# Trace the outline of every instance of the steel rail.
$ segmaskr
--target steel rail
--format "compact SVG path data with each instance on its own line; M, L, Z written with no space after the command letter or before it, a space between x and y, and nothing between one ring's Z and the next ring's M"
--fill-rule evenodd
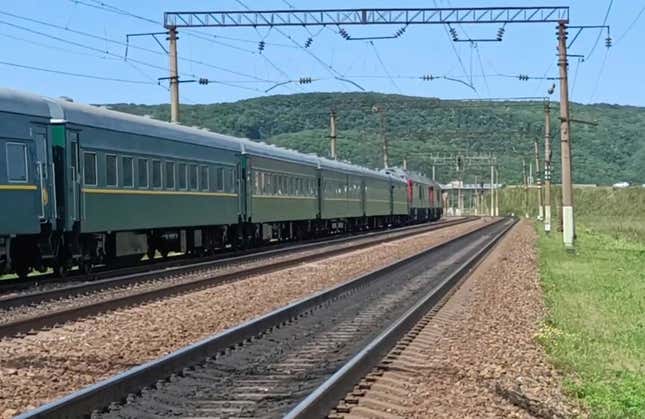
M320 292L233 328L217 334L158 359L133 368L108 379L80 390L62 398L20 415L19 419L36 418L75 418L86 417L94 412L99 412L110 404L124 400L131 394L139 394L143 388L153 386L160 380L167 379L175 374L180 375L188 368L226 351L258 338L268 331L285 325L301 317L308 315L319 307L378 280L405 270L422 263L431 253L455 243L455 241L474 237L508 219L501 219L453 239L446 241L382 268L346 282L328 290ZM467 274L472 264L473 258L459 268L461 275ZM502 234L494 236L493 243L499 239ZM505 232L514 222L504 227ZM480 258L485 252L477 251ZM457 278L454 274L449 278Z
M221 273L215 273L204 278L170 284L157 288L144 290L113 298L53 311L0 324L0 337L22 334L35 330L52 327L66 322L101 313L202 289L242 279L249 276L269 273L304 263L318 260L380 244L392 240L413 236L472 221L472 219L467 218L448 222L431 225L402 232L376 233L367 237L350 237L301 246L296 249L292 248L279 249L261 253L265 257L273 257L291 252L329 246L329 250L311 254L306 254L275 262L269 261L265 264ZM240 263L249 261L249 256L196 264L147 273L141 279L141 274L125 276L126 278L105 280L109 282L120 281L119 286L141 282L157 275L168 275L210 268L226 263ZM78 293L104 289L104 283L98 284L79 285L74 288ZM351 245L336 247L344 243L363 239L377 236L375 240L367 240ZM51 290L54 295L70 296ZM253 254L252 258L256 258L261 254Z
M386 330L374 339L340 369L286 415L284 419L301 419L326 418L339 401L347 395L361 379L371 371L401 339L410 330L458 284L460 280L473 270L482 259L489 252L517 221L516 220L499 233L481 249L464 263L441 283L431 290L417 303Z

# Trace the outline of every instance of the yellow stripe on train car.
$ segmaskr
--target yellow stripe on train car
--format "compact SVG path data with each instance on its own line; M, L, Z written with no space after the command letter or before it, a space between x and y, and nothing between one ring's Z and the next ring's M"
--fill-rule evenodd
M90 194L115 194L138 195L163 195L192 196L202 196L225 197L238 197L238 194L234 193L218 192L209 192L187 191L161 191L147 190L125 189L113 189L91 188L83 188L82 192Z
M25 184L3 184L5 185L0 185L0 190L13 191L34 191L38 189L39 188L35 185Z

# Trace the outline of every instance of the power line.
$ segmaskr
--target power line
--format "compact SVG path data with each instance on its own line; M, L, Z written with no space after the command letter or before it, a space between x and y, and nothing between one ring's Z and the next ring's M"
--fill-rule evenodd
M126 83L132 84L149 85L155 85L158 83L145 81L99 76L87 74L71 72L60 70L52 69L21 64L2 61L0 61L1 65L9 66L19 68L52 73L62 75L107 81Z
M76 30L36 19L25 17L2 11L0 11L0 14L53 28L66 31L83 36L121 46L125 47L129 45L124 42L97 35L82 31ZM269 83L274 82L271 80L263 79L256 76L214 65L203 61L185 58L179 58L183 61L201 65L215 69L224 72ZM115 54L69 40L64 39L40 32L24 27L5 22L1 22L3 23L44 36L56 39L60 41L96 51L117 57L117 58L123 58L119 55ZM166 57L165 53L148 48L132 45L128 47L153 54ZM138 60L139 64L162 70L167 71L167 68L149 64ZM193 73L190 77L196 77Z
M368 41L371 46L377 59L381 66L384 72L390 81L393 86L401 93L401 90L392 77L380 56L373 42L374 41Z
M88 0L96 4L90 4L82 0L68 0L75 4L79 4L112 13L130 17L153 24L163 26L163 22L159 21L135 14L124 9L119 8L102 1L96 0ZM202 34L197 31L184 31L188 34L195 37L217 43L224 46L245 51L251 51L236 46L217 41L209 38L218 38L231 41L245 43L256 44L256 41L227 36ZM286 48L296 48L296 47L289 45L277 43L268 43L267 45Z
M23 42L51 50L55 50L72 54L75 54L83 56L87 56L95 58L119 61L121 61L115 58L107 57L104 55L98 55L86 52L71 50L73 49L64 48L40 42L5 33L0 33L0 36Z
M238 39L239 38L229 38L220 36L203 34L197 31L185 30L184 33L197 39L200 39L211 43L254 55L261 55L263 60L269 64L275 70L285 77L289 77L286 73L267 57L252 50L225 43L214 38L219 38L245 42L255 43L255 41ZM163 26L163 22L141 16L98 0L89 0L97 5L87 3L81 0L69 0L76 4L81 4L86 6L113 13L133 18L150 23ZM221 67L206 63L195 60L186 59L179 57L180 60L199 64L219 69L223 71ZM268 82L273 82L269 80L262 80ZM254 78L248 74L247 77ZM274 46L284 46L276 44ZM266 46L270 44L265 42ZM151 51L146 49L149 53Z
M599 42L600 38L602 34L603 28L602 28L598 30L598 34L596 39L590 51L586 56L586 60L588 61L595 50ZM610 0L606 13L603 20L602 26L606 26L606 23L613 4L614 0Z
M485 88L488 95L490 95L490 91L488 81L484 71L484 67L480 53L479 48L477 44L475 44L475 46L479 63L481 74L483 76Z
M605 52L605 53L601 67L596 80L594 86L590 99L590 103L593 102L600 84L600 81L602 77L608 57L609 53L609 49L608 48Z
M615 43L617 43L621 41L631 30L639 20L644 12L645 12L645 5L644 5L637 14L633 21L630 24L627 28L617 39Z
M276 31L285 37L295 45L304 51L313 58L331 74L335 77L344 77L344 75L337 71L332 65L327 63L321 59L315 54L308 49L301 45L296 41L289 35L280 29L276 27ZM245 3L240 0L234 0L239 4L247 10L251 10Z

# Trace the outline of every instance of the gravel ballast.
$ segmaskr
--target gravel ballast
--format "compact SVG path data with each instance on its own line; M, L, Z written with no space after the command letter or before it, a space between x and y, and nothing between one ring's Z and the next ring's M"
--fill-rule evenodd
M386 413L388 417L423 418L489 417L542 418L559 418L585 416L585 412L570 402L564 395L561 388L562 377L549 362L542 348L536 340L545 312L537 265L536 242L537 238L533 225L528 221L520 221L438 312L434 314L415 339L376 380L374 385L351 411L349 418L368 417L375 412Z
M489 220L480 221L454 226L281 271L248 278L244 280L132 308L112 312L20 338L7 338L0 341L0 412L3 417L9 417L149 360L156 358L220 331L282 306L290 302L388 264L449 239L480 227Z

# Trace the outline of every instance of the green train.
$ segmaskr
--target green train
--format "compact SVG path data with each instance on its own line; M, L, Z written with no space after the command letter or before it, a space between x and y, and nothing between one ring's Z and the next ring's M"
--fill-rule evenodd
M51 269L62 275L74 265L87 272L94 266L137 262L144 256L167 255L171 252L202 255L227 247L250 247L277 240L295 240L343 232L372 229L438 219L442 214L439 185L425 178L399 170L378 171L247 140L117 112L106 109L0 88L0 272L25 276L30 272Z

